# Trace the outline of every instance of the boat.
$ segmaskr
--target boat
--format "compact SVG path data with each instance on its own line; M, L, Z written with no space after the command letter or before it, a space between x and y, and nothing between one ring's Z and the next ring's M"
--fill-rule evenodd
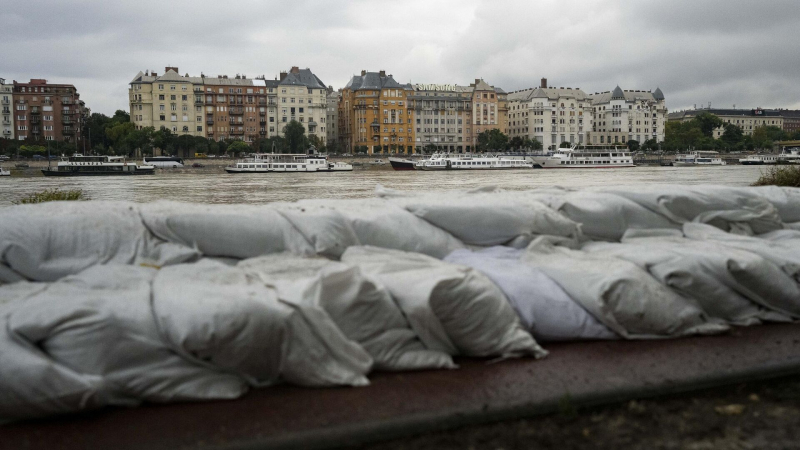
M1 167L0 168L0 176L10 176L11 174L10 170L6 170Z
M723 166L727 163L719 157L719 152L713 151L693 151L686 154L678 154L673 162L674 166L680 166L684 167L689 166Z
M778 155L750 155L746 157L739 159L739 163L743 165L753 165L778 164Z
M800 164L800 149L796 148L789 149L785 148L778 156L778 163Z
M374 160L369 162L370 165L385 165L386 163L384 160L380 159L376 159Z
M26 162L22 162L20 163L16 163L15 166L16 168L21 169L28 168L30 167L28 163Z
M179 168L184 167L184 159L177 157L170 157L160 156L158 157L145 157L143 161L146 164L151 165L157 168Z
M607 149L579 150L573 145L572 147L558 150L551 155L543 156L533 156L534 168L555 169L622 168L635 167L631 153L625 150Z
M520 159L499 156L491 154L479 155L473 155L468 153L462 154L455 154L436 152L429 158L421 160L415 163L415 169L428 171L437 170L492 170L515 169L529 169L533 167L533 163Z
M352 171L354 167L350 164L342 162L329 162L326 155L290 154L282 154L267 153L263 154L254 154L248 158L240 160L231 165L225 167L226 172L234 174L241 173L281 173L292 172L296 173Z
M406 159L394 157L389 157L388 160L394 170L415 170L415 162L409 159Z
M124 156L85 156L81 154L74 154L73 156L67 157L61 157L56 167L48 167L41 172L46 176L104 176L127 175L153 175L156 167L148 165L138 165L133 162L128 162Z

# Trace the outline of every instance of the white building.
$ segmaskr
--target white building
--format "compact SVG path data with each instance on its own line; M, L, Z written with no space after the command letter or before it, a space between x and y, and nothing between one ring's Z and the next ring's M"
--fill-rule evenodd
M14 139L13 103L13 85L5 83L5 79L0 78L0 130L0 137L7 139Z
M625 143L633 139L643 144L646 140L654 139L658 142L663 142L665 137L665 125L667 117L667 111L664 95L658 87L654 92L639 90L622 90L618 85L614 90L590 95L594 119L590 144L601 146L610 144Z
M301 123L306 130L307 136L316 135L324 144L327 137L327 89L324 83L308 69L300 69L295 66L288 72L281 72L278 87L279 91L277 95L278 101L277 108L280 121L277 125L277 134L283 137L283 129L289 121L295 120ZM336 127L334 122L331 126Z
M587 145L592 127L592 103L588 95L579 88L561 87L547 87L547 80L543 79L540 87L508 93L508 123L509 137L527 137L532 140L537 140L542 144L544 149L554 149L564 142L579 145Z

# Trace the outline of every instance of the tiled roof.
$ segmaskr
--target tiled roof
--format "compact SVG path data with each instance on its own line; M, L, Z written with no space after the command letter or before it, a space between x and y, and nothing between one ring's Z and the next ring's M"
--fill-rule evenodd
M287 73L285 78L279 82L279 85L304 86L316 89L324 89L326 88L325 84L308 69L299 69L296 73L291 71Z

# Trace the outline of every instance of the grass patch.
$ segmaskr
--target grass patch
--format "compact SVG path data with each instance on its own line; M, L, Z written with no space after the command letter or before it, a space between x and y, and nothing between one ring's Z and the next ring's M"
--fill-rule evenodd
M88 198L81 189L62 191L57 188L50 190L46 190L31 194L18 200L13 202L15 204L33 204L51 201L73 201L88 200Z
M762 172L760 178L751 186L764 186L771 185L791 187L800 187L800 165L790 165L786 166L774 166L767 169L766 172Z

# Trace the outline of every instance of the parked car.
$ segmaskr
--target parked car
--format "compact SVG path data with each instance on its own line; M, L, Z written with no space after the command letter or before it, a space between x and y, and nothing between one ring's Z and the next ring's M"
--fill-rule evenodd
M6 161L10 160L10 157L6 155L0 155L0 161Z

